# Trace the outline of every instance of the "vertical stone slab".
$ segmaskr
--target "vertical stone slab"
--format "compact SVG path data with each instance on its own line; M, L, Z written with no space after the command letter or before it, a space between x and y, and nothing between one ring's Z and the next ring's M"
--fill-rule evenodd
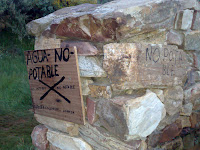
M122 44L115 43L111 43L113 44L108 44L104 46L104 58L103 67L107 72L110 79L112 83L113 90L121 90L128 89L132 88L133 89L153 87L162 87L171 86L182 85L185 74L186 76L187 68L189 65L186 58L186 53L182 50L178 49L177 46L167 45L150 44L130 43L120 43Z

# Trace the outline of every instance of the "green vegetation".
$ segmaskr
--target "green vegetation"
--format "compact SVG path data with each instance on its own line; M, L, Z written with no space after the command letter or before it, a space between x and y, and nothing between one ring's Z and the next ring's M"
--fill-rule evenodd
M33 40L29 39L24 40L20 41L17 35L7 31L2 31L0 35L0 95L0 104L1 102L0 109L0 150L24 150L33 149L30 136L33 128L37 123L33 117L33 113L28 109L31 109L31 95L29 87L27 74L23 51L33 49Z

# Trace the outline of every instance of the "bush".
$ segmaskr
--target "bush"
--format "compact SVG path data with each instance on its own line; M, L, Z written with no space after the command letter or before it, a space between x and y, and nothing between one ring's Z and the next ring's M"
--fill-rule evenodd
M95 0L0 0L0 30L6 26L7 28L12 30L12 32L18 35L19 39L21 39L21 40L28 35L26 31L25 25L30 21L47 15L57 10L58 9L65 7L73 6L84 3L88 2L89 3L97 3L97 1Z

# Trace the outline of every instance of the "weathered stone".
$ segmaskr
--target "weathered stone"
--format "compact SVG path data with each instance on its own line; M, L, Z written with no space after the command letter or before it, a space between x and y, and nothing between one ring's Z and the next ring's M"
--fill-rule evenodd
M193 31L185 33L184 48L186 50L195 50L200 51L200 41L199 43L200 37L200 31Z
M107 76L105 71L103 70L101 66L102 66L100 60L96 57L91 57L79 56L78 58L79 64L80 76L83 77L105 77Z
M164 142L170 141L174 138L179 135L182 129L180 126L175 123L174 123L170 125L165 128L162 132L162 134L160 138L159 142L163 143Z
M200 71L200 52L198 52L196 53L197 59L197 67Z
M177 149L178 150L178 149L182 150L183 148L183 142L181 137L179 137L174 140L170 142L168 142L161 146L161 149L168 150L173 150Z
M49 38L42 36L38 36L40 37L35 37L35 43L34 48L35 50L46 49L60 48L61 46L61 40L59 39L53 38Z
M109 77L111 81L112 88L114 91L121 90L142 88L159 87L169 86L182 85L184 78L186 74L188 63L186 59L186 54L182 50L178 50L176 46L171 46L173 45L168 46L160 45L132 43L126 43L120 44L115 43L111 44L104 45L104 58L103 67L107 72Z
M137 98L133 96L125 96L115 97L109 100L100 100L98 104L98 113L100 117L99 120L100 118L101 125L105 127L108 131L115 135L120 137L121 138L126 138L127 140L136 139L143 139L152 133L156 128L161 120L163 116L164 106L157 97L155 93L148 91L144 96L138 97Z
M105 85L99 84L101 85L97 84L91 84L90 83L89 88L91 92L90 95L91 93L91 97L97 98L101 98L100 97L108 99L112 97L112 91L110 86L109 85Z
M162 103L164 102L164 97L163 90L157 89L151 89L151 91L155 93Z
M169 29L173 27L173 22L176 14L182 4L181 2L173 0L174 1L156 0L142 0L144 1L137 0L133 1L125 0L115 0L115 1L101 5L83 4L72 8L68 8L62 9L42 18L33 21L27 24L27 29L29 33L33 35L48 34L54 34L61 37L75 39L81 39L93 41L111 41L125 39L132 37L136 34L139 34L144 31L148 32L154 30L165 29L163 28Z
M200 71L196 71L195 73L194 71L194 78L195 82L199 82L200 80Z
M97 103L96 105L97 102L95 100L88 97L86 101L87 105L87 115L88 121L91 125L92 124L96 121L98 117L97 116L96 111Z
M47 138L50 143L54 146L62 150L92 150L92 147L82 139L80 138L72 137L65 134L61 132L49 129L47 133Z
M183 35L180 33L174 30L170 30L167 34L167 43L169 44L181 46L183 42Z
M194 10L193 10L185 9L187 10L180 11L177 15L175 25L175 29L179 29L186 30L190 29L192 25L193 16Z
M167 99L177 100L178 102L178 100L182 101L183 99L183 88L180 86L174 86L176 87L169 88L165 90L164 91L164 97Z
M74 41L65 41L61 43L61 47L72 47L76 46L77 47L77 51L78 55L88 56L92 55L90 56L96 55L98 54L98 50L95 46L88 42Z
M81 125L79 129L81 137L87 142L96 150L137 150L140 146L141 148L141 141L134 141L130 143L126 143L119 140L111 136L106 132L105 131L103 128L91 126L90 124L86 123L86 125Z
M194 104L195 100L199 98L200 98L200 83L197 83L195 84L186 90L184 92L184 100L186 104L189 103L190 103Z
M195 11L194 14L194 16L192 28L194 30L200 30L200 11Z
M52 150L61 150L61 149L57 147L52 145L53 144L50 144L49 149Z
M184 149L192 149L194 146L194 133L190 133L192 134L189 134L184 137L183 138L183 143Z
M182 126L182 128L189 127L191 127L190 118L191 117L185 116L181 116L176 120L179 121L180 121Z
M181 111L183 98L183 90L181 86L175 86L177 87L170 88L165 90L164 93L165 100L164 103L167 113L172 116Z
M185 10L183 9L189 9L200 10L200 4L198 0L190 0L189 2L185 0L179 0L179 1L181 4L181 9Z
M200 113L198 112L193 112L191 116L190 117L191 127L194 128L199 129L200 127Z
M158 131L160 131L166 127L166 126L171 124L175 122L179 117L180 115L181 114L177 113L171 116L167 114L166 115L164 119L160 121L162 122L159 123L159 126L157 128Z
M38 122L45 125L49 128L49 127L63 132L67 133L71 136L76 136L80 133L78 133L78 129L79 125L69 122L63 120L59 120L54 118L44 116L36 114L34 114L34 116Z
M48 128L47 128L43 125L38 125L35 127L34 128L31 135L32 140L32 144L37 148L40 150L46 150L48 147L49 143L48 143L46 134L48 130Z
M188 104L183 105L182 110L180 114L180 115L189 116L191 115L193 107L193 104L192 103L188 103Z
M90 78L81 78L81 83L82 91L82 95L89 95L90 93L89 84L93 83L93 80Z

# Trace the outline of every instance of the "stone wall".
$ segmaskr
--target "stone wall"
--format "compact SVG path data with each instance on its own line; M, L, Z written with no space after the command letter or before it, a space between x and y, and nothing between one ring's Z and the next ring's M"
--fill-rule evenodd
M199 149L200 137L200 28L200 3L196 0L136 0L132 1L128 0L116 0L102 5L88 4L84 4L74 7L64 8L40 19L34 20L27 24L27 31L31 34L35 36L35 49L43 49L56 48L68 46L76 46L78 50L78 57L82 88L86 114L86 125L80 125L35 114L36 120L43 125L36 126L32 133L33 144L39 149L64 150L108 150L159 149L189 149L193 147Z

